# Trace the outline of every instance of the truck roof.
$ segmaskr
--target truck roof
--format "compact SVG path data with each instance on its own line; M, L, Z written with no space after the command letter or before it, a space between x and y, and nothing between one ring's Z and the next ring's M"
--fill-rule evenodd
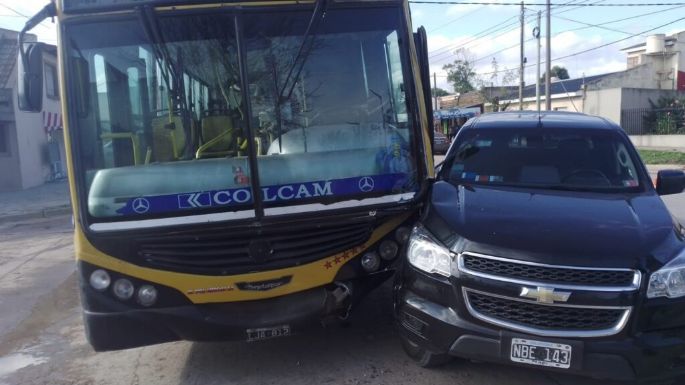
M508 112L503 112L487 113L469 121L462 129L516 128L536 128L565 129L570 128L620 130L620 126L604 118L573 112L551 111L541 111L540 113L533 111L512 111Z

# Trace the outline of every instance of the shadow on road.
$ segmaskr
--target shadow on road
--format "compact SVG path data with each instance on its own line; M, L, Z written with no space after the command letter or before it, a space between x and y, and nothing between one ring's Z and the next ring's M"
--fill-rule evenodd
M481 364L458 360L438 369L421 369L409 360L402 350L392 320L391 297L390 285L385 285L373 293L357 308L348 325L335 325L288 338L252 343L237 342L229 343L195 343L191 348L180 381L186 384L428 384L523 384L527 385L556 383L571 384L600 384L597 382L573 376L550 374L545 372L502 365Z

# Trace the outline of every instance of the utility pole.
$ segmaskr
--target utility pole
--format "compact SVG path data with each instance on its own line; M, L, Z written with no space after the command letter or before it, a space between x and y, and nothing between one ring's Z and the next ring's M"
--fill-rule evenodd
M523 110L523 89L525 85L524 76L525 59L524 46L524 11L524 3L525 2L521 1L520 18L520 69L519 74L520 78L519 91L519 110Z
M434 76L433 93L435 94L434 97L434 111L437 111L438 109L438 105L437 86L436 74L434 71Z
M538 11L537 22L537 27L534 29L533 34L536 39L537 51L536 79L536 104L537 112L539 113L541 108L540 87L540 79L541 75L540 71L541 61L541 43L540 38L541 16L541 11Z
M545 94L546 110L551 110L551 97L550 93L551 89L551 11L550 0L546 0L546 5L546 55L545 90Z

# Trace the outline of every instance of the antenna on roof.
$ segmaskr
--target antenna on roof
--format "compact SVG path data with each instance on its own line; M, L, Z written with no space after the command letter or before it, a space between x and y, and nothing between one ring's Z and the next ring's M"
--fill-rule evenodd
M542 115L542 112L540 111L538 111L538 128L542 128L543 127L541 119Z

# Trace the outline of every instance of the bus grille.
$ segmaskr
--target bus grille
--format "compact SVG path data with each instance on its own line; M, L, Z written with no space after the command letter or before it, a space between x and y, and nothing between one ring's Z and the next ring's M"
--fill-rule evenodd
M229 233L206 235L180 235L158 239L146 239L139 242L138 255L148 263L155 266L180 269L188 268L213 269L244 268L251 271L292 266L317 260L362 244L369 239L372 229L370 223L355 223L344 225L331 225L302 228L282 228L277 231L265 232L256 236L246 232L236 231Z

